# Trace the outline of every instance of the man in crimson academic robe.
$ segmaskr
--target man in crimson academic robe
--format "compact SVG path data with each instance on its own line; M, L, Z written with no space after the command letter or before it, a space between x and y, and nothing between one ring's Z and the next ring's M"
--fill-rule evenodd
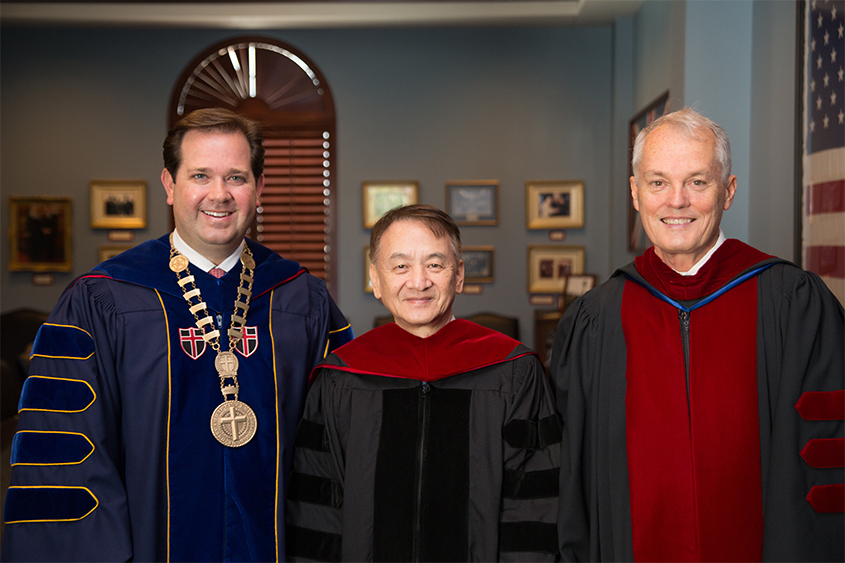
M370 238L371 276L374 292L392 314L395 322L371 330L333 353L317 368L298 431L288 498L288 557L327 561L438 561L555 560L558 548L557 529L560 427L543 367L536 355L516 340L452 315L454 297L463 290L464 275L459 228L446 213L429 205L412 205L391 210L375 224Z
M843 561L845 486L843 439L845 409L842 307L818 277L736 240L726 240L720 228L722 213L730 208L737 189L737 176L731 175L729 142L724 129L689 108L660 117L638 135L634 148L631 193L653 247L568 308L560 323L553 348L552 377L564 426L559 532L564 560L682 561Z
M173 126L164 141L162 183L175 220L174 232L143 243L95 267L69 285L34 341L32 362L19 404L20 420L11 451L12 474L4 508L3 561L280 561L285 555L284 501L296 426L302 412L310 369L336 346L352 338L347 323L329 295L324 282L264 246L245 238L265 183L261 125L225 109L211 108L193 111Z

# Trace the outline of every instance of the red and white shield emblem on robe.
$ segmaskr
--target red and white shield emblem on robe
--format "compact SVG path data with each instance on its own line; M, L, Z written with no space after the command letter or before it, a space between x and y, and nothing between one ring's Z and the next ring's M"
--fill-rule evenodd
M254 327L243 327L243 337L236 343L236 349L243 357L248 357L256 351L258 346L258 336L257 327L253 326Z
M195 360L199 358L204 352L206 348L206 343L202 336L202 331L197 328L189 328L185 329L179 329L180 337L180 343L183 350L188 356Z

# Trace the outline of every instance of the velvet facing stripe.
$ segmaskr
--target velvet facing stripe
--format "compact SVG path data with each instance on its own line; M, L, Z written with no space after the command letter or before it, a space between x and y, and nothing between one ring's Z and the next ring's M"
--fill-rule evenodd
M39 329L33 344L32 355L42 357L78 360L83 360L91 357L95 351L94 341L90 334L84 330L74 326L44 323Z
M688 314L688 341L684 343L684 319L677 308L654 298L640 284L626 283L622 303L622 321L627 350L626 429L634 561L759 561L762 556L763 521L756 363L757 293L756 279L752 279Z
M17 432L13 439L10 464L13 466L18 465L70 465L79 464L89 457L94 450L94 444L84 435L79 433L46 431L34 431L29 430Z
M557 525L538 522L512 522L510 523L502 523L500 527L500 551L505 552L557 553L558 549L557 534Z
M98 500L89 489L82 487L38 486L13 486L8 489L4 510L4 520L5 524L19 523L70 521L81 520L94 511L98 505Z
M802 419L809 421L840 420L845 420L845 390L836 390L838 391L816 392L804 392L799 399L795 406Z
M517 449L540 450L552 444L559 443L562 438L562 429L558 415L553 415L539 420L513 420L502 428L503 437L508 444Z
M341 561L342 536L338 534L334 534L295 526L286 526L286 533L287 551L290 556L302 557L316 561L335 562Z
M95 401L96 397L93 389L87 382L80 380L58 378L40 375L31 375L24 381L19 406L19 411L29 410L54 412L75 413L84 411Z
M340 483L328 478L304 474L297 472L293 472L290 477L289 486L288 499L293 501L306 502L341 509L343 502L343 491Z
M831 438L829 439L810 439L800 453L801 457L812 467L821 468L838 468L845 467L845 438Z
M521 471L506 471L503 478L502 497L519 500L557 497L559 489L559 468L529 472Z
M373 551L375 561L465 561L468 556L469 451L469 415L471 390L444 389L428 386L425 392L421 387L384 391L381 431L375 469Z
M298 425L295 438L295 446L321 452L327 452L329 451L327 438L324 425L318 424L303 418Z

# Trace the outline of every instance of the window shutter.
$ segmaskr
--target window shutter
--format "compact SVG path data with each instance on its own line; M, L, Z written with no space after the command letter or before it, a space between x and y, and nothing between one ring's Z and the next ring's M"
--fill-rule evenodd
M257 218L256 239L286 258L298 262L316 276L329 282L332 270L331 255L333 180L333 163L331 147L331 134L327 131L301 131L286 133L268 132L265 136L265 185Z

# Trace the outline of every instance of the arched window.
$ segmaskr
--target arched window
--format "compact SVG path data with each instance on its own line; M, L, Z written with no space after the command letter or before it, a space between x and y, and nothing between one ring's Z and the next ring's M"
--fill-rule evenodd
M205 50L188 65L173 90L170 106L169 126L197 108L223 107L264 123L265 185L260 208L250 236L285 257L298 262L315 275L325 280L334 297L338 273L332 261L336 235L336 219L333 208L335 181L335 117L333 101L327 83L315 65L295 49L276 40L262 37L239 37L216 44Z

